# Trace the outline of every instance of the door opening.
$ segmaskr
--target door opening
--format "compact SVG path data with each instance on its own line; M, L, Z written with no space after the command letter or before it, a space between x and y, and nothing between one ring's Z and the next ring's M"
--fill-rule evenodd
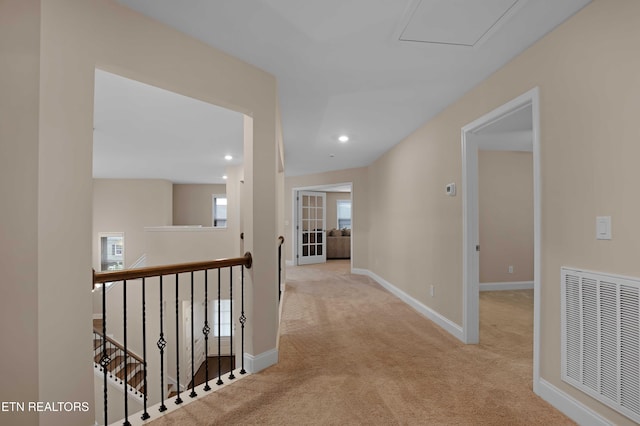
M483 116L462 128L463 184L463 337L464 343L479 343L479 255L481 248L479 238L479 198L478 175L478 151L482 141L481 132L490 126L496 126L500 120L524 110L530 111L531 132L530 137L533 156L533 270L534 305L533 338L533 386L536 393L539 381L540 311L540 236L541 232L540 185L539 90L535 88L491 112Z
M326 207L326 193L322 192L303 191L299 191L297 198L298 206L298 219L297 223L298 235L298 265L321 263L326 262L326 235L325 237L326 219L325 215Z

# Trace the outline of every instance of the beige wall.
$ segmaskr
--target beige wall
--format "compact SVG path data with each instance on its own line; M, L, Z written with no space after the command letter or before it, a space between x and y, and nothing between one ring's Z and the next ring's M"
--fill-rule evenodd
M479 221L480 261L480 283L511 282L534 281L533 267L534 232L533 225L533 154L529 152L497 151L479 151L478 158ZM513 273L508 272L509 266L513 266Z
M329 230L338 227L337 222L337 200L351 200L351 193L339 192L326 192L326 229Z
M185 95L251 115L254 149L249 153L250 173L245 173L245 191L259 215L248 209L244 215L245 222L251 223L252 233L245 242L245 248L255 253L247 291L265 303L251 308L250 315L255 334L247 344L248 353L259 354L275 347L277 327L277 296L271 286L277 275L275 247L277 217L275 203L276 171L276 83L273 76L124 7L112 0L81 2L70 0L25 1L3 1L0 5L2 61L2 158L13 163L1 169L1 182L11 182L11 188L2 187L11 208L3 225L11 230L1 233L15 250L7 270L5 290L15 297L3 297L3 315L10 315L14 323L19 317L22 330L13 342L19 353L3 349L3 363L23 375L19 380L10 380L13 373L8 374L1 387L8 400L17 399L48 401L83 401L92 399L91 331L92 201L92 152L94 71L96 67ZM92 411L78 414L55 413L41 414L41 425L74 424L93 424ZM38 420L35 416L23 415L18 418L0 422L35 424ZM18 369L25 361L31 365L30 369ZM4 139L11 136L11 144L5 147ZM15 269L24 264L30 264L29 269Z
M38 251L38 139L40 59L40 1L28 0L0 1L0 110L0 194L2 206L0 210L0 242L3 246L0 257L0 270L2 274L2 286L0 302L0 340L11 344L3 344L0 353L0 376L4 385L0 385L0 401L37 401L39 396L38 383ZM0 412L0 424L23 425L38 423L38 413L14 413Z
M287 261L292 262L294 258L292 238L295 238L294 232L295 226L293 222L293 209L295 205L293 201L293 193L295 189L324 185L329 185L345 183L352 183L352 268L366 268L368 264L369 248L369 214L370 210L369 197L368 168L363 168L350 169L302 176L288 177L285 180L284 196L285 200L284 212L285 236L287 240L285 251Z
M40 49L39 150L37 161L39 174L38 187L38 335L39 401L91 401L93 385L93 372L91 346L82 346L92 338L91 328L92 305L91 301L92 229L92 157L94 65L91 61L94 35L93 15L87 15L86 5L68 1L41 1ZM93 423L93 412L85 413L41 413L39 425L78 424Z
M146 266L166 265L186 262L205 261L238 256L237 216L231 215L227 228L221 229L206 227L201 228L163 227L144 229L141 236L146 257ZM127 283L128 321L128 348L138 355L143 354L141 313L142 300L141 285L140 281L131 281ZM107 291L106 300L109 333L117 341L124 342L122 283L118 283ZM176 360L175 347L185 348L183 334L176 339L175 328L166 326L165 331L168 348L165 353L166 371L171 378L176 378ZM163 281L167 306L165 322L173 319L174 311L175 280L173 276L164 276ZM155 374L149 374L149 404L160 402L160 377ZM194 301L199 305L204 299L204 274L197 271L194 275ZM147 279L146 292L146 300L159 300L159 283L157 278ZM180 279L179 298L183 301L190 301L188 274L181 274ZM222 298L229 298L229 268L222 270ZM149 319L159 318L160 313L156 303L147 303L146 314ZM184 353L180 357L183 384L188 383L187 366L188 354ZM209 272L209 300L215 299L216 272ZM147 321L147 335L158 336L160 331L158 321ZM97 290L94 294L94 312L102 313L102 292ZM159 371L160 366L158 357L152 357L149 361L149 371ZM240 270L236 266L234 276L234 284L237 291L240 284ZM230 206L235 206L237 198L233 189L230 193ZM196 331L202 328L202 323L194 323ZM237 301L239 292L235 292Z
M226 195L226 185L222 184L173 184L173 224L182 226L187 225L198 225L208 227L212 227L212 195Z
M637 261L640 237L637 219L640 215L640 199L635 196L635 185L640 179L637 115L640 110L640 55L638 50L640 2L633 0L596 0L408 137L371 166L370 203L379 207L372 210L371 229L378 229L377 238L371 238L370 269L457 324L462 324L462 196L447 197L443 189L448 182L462 182L460 128L537 85L540 90L542 209L541 344L541 377L617 424L633 424L629 420L560 381L560 267L564 265L640 277L640 265ZM599 215L612 215L613 241L595 240L595 218ZM436 285L436 297L428 297L428 284ZM396 219L394 227L384 226L389 216Z
M146 253L144 227L172 225L172 209L173 185L169 181L157 179L94 179L93 190L93 267L96 271L100 271L99 244L99 232L124 232L125 267L129 267Z

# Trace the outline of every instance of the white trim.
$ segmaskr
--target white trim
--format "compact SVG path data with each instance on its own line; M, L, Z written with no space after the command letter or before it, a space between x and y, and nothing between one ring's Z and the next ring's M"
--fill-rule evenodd
M462 327L425 305L421 302L414 298L376 274L366 269L353 268L351 273L368 276L397 297L424 316L432 321L459 340L463 341Z
M123 396L125 392L125 387L124 382L120 382L116 377L115 374L107 373L107 381L110 386L118 390ZM102 388L104 381L104 373L101 366L94 362L94 377L98 377ZM143 403L143 395L135 391L128 390L127 394L129 398L138 401L139 403ZM129 388L132 387L128 384ZM95 378L94 381L95 384Z
M247 353L244 354L245 366L246 370L251 373L255 373L267 368L278 363L278 359L279 353L277 348L275 348L262 353L255 356Z
M146 255L147 257L146 253L144 253L131 265L130 265L129 269L141 268L146 266L146 260L147 262Z
M99 313L95 313L94 312L93 317L94 320L99 319L103 319L103 314Z
M167 374L165 374L165 377L168 385L170 385L177 389L178 386L177 379L170 376ZM182 393L182 388L181 391Z
M474 246L478 243L477 165L477 144L471 142L467 135L513 112L530 105L532 109L534 194L534 302L533 347L533 391L539 394L540 370L541 281L541 189L539 89L535 87L462 128L463 214L463 329L464 341L468 343L477 342L479 335L479 287L476 281L478 274L478 256Z
M164 226L144 227L144 232L221 232L229 230L227 227L206 227L199 225L177 226L170 225L172 226Z
M478 283L475 277L479 277L479 257L476 247L479 243L478 202L478 144L467 143L467 130L465 126L462 130L462 173L463 201L463 303L463 342L470 344L479 343L479 292Z
M292 260L286 260L286 266L295 266L295 262Z
M538 388L536 393L543 399L566 415L578 424L594 426L607 426L613 424L603 417L565 392L545 380L540 378L538 382Z
M298 189L294 188L292 191L292 214L291 235L292 259L291 261L293 265L298 265L298 250L299 252L298 243L298 193Z
M484 283L480 283L479 287L480 291L491 291L514 290L519 290L534 289L534 281L522 281L520 282L502 282Z
M159 412L160 402L148 407L147 411L153 415L149 420L141 420L142 410L136 413L129 415L129 420L132 426L138 426L147 424L170 413L183 408L188 404L211 395L212 393L224 388L225 387L233 384L244 378L248 377L251 373L240 374L240 369L236 369L232 371L236 379L230 380L223 377L223 384L212 386L209 391L204 391L205 383L195 387L195 389L197 396L193 398L183 398L183 404L177 405L167 399L165 401L165 405L168 411Z
M537 87L526 93L531 97L532 113L533 147L534 199L534 331L533 354L533 389L537 394L540 380L540 341L541 319L541 278L542 274L541 261L541 234L542 230L541 221L541 202L542 198L541 193L542 180L541 175L541 158L539 89Z

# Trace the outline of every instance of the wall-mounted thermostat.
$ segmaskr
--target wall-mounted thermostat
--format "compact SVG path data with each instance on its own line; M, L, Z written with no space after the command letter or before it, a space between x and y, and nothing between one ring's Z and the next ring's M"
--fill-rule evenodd
M447 195L451 196L455 196L456 194L456 187L455 183L451 183L446 186L446 191Z

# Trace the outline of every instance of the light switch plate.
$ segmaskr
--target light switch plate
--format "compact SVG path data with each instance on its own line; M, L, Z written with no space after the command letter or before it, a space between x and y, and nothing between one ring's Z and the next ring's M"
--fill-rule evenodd
M599 240L612 240L611 225L611 216L598 216L596 219L596 238Z

